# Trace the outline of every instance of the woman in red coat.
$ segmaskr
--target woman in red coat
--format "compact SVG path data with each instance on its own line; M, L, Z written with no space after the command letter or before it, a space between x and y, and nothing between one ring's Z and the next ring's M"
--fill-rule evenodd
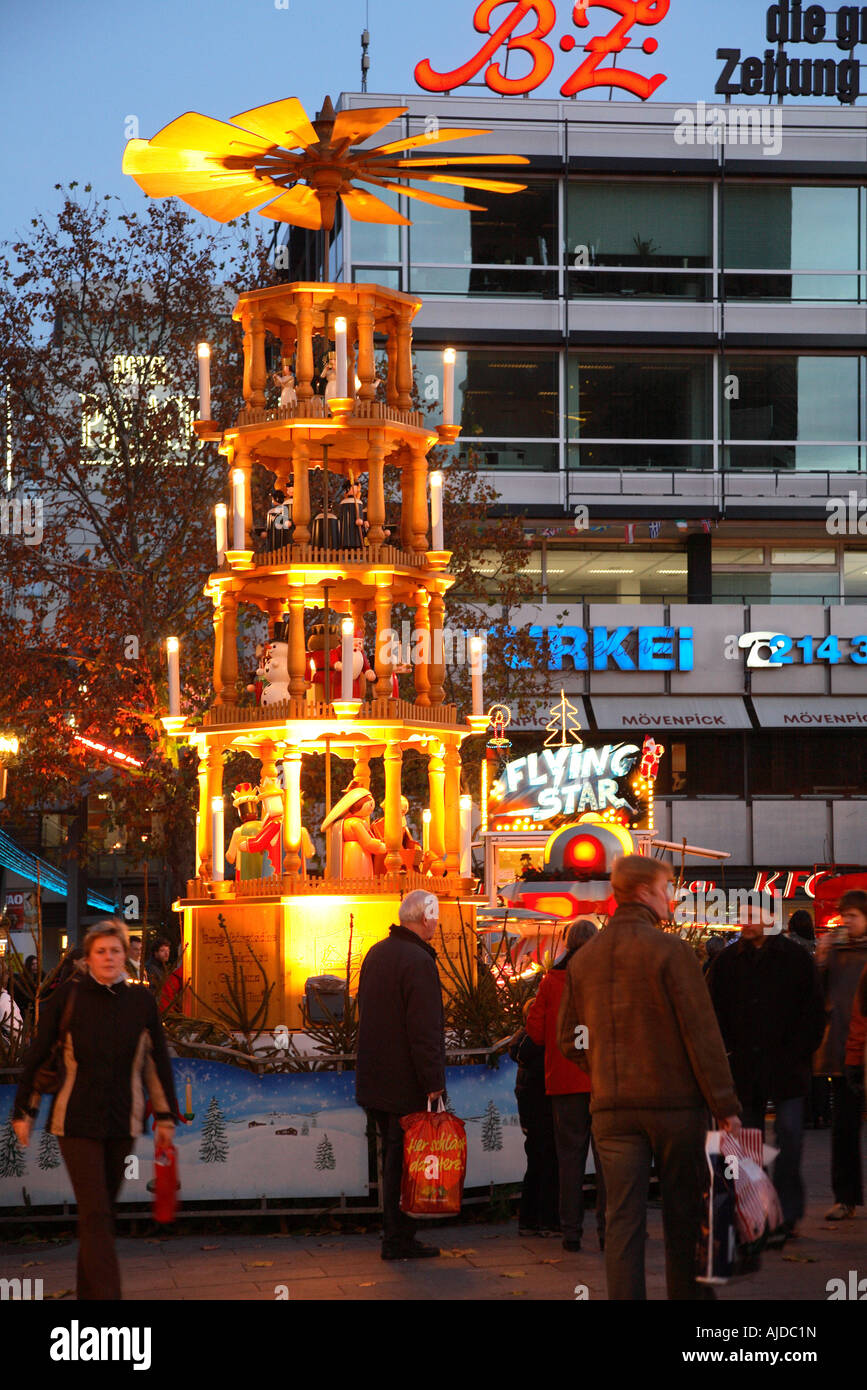
M583 1187L588 1151L592 1143L596 1176L596 1218L600 1249L605 1249L605 1190L601 1167L592 1137L590 1113L590 1078L577 1064L566 1059L559 1049L557 1024L568 964L575 952L596 934L596 926L586 918L570 923L565 936L566 953L545 976L526 1020L526 1031L534 1042L545 1047L545 1092L551 1097L559 1171L560 1213L564 1250L580 1252L584 1215Z

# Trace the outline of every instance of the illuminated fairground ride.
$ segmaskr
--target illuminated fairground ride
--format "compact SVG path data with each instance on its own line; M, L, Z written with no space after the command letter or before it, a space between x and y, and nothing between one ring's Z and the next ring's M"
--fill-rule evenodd
M170 733L198 751L197 873L179 903L193 989L201 1001L217 1000L231 962L221 915L252 987L262 979L243 943L252 946L273 988L267 1022L298 1024L307 978L346 968L351 916L353 963L395 922L400 896L418 887L437 894L446 935L474 922L473 905L459 906L474 886L466 856L461 864L461 743L488 723L480 713L463 723L444 698L443 631L450 552L443 548L441 489L432 489L433 542L428 507L428 452L436 443L453 444L453 354L445 353L444 425L432 432L413 405L412 323L421 301L378 285L310 282L283 285L241 294L233 315L243 328L244 408L229 429L210 421L208 350L200 347L200 439L217 442L231 476L232 517L217 508L219 567L207 580L215 628L213 699L200 726L180 714L176 642L169 643ZM375 195L353 189L355 178L442 206L470 206L387 179L458 183L508 193L522 187L454 174L421 172L456 163L524 163L508 155L398 159L397 151L482 132L462 130L407 138L372 150L352 148L404 113L394 109L334 114L329 102L313 123L294 100L243 113L230 125L188 112L149 141L130 141L123 166L151 196L175 195L222 222L249 210L314 229L333 227L336 197L360 220L407 223ZM300 786L303 758L323 753L346 768L334 801L326 783L326 863L321 878L307 872ZM237 704L239 608L246 605L267 616L269 633L255 706ZM414 845L404 824L400 769L407 749L427 757L429 796L424 847ZM395 603L413 607L416 628L430 637L414 655L414 700L398 698L390 633ZM233 801L246 819L224 845L223 757L228 750L245 750L262 764L259 790L237 788ZM275 495L265 551L255 545L251 481L254 463L273 474ZM267 335L281 346L281 405L266 409ZM400 515L394 536L386 530L384 467L400 470ZM370 764L377 757L384 761L384 818L370 828ZM324 396L314 394L314 336L333 346ZM315 608L326 613L316 654L308 651L304 613ZM387 346L386 400L378 400L374 347L376 337ZM367 614L376 614L375 663L370 670L362 641ZM311 516L311 472L322 472L323 511ZM332 519L330 502L339 478L345 489ZM355 484L367 474L366 516ZM329 612L342 619L339 636L330 631ZM235 869L235 879L225 879L224 853Z

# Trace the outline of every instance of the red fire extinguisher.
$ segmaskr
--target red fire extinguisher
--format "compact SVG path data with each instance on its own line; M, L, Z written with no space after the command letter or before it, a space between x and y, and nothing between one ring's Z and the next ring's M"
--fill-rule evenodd
M177 1168L177 1151L173 1145L157 1146L154 1159L155 1169L153 1212L154 1220L161 1224L168 1224L174 1221L177 1208L177 1194L180 1186Z

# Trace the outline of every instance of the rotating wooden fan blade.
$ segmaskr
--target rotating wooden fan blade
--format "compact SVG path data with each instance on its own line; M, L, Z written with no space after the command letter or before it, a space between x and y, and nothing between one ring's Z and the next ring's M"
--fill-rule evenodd
M204 176L220 171L222 167L220 157L207 154L197 150L179 150L161 146L154 146L148 141L133 139L125 147L122 164L122 172L132 176L156 174L176 175L200 174Z
M373 155L386 155L397 151L431 145L448 141L492 134L490 130L458 128L444 128L433 134L422 134L394 141L363 153Z
M526 185L456 175L446 175L424 174L420 172L412 177L425 178L429 181L447 184L454 184L471 188L507 194L526 190Z
M260 215L276 220L283 221L312 230L322 230L322 214L320 202L315 193L306 185L298 185L285 192L268 206L259 209Z
M290 148L303 147L318 144L318 136L301 102L294 97L266 104L241 113L231 118L234 123L270 140L273 144Z
M204 171L200 173L158 173L138 174L133 176L139 187L150 197L157 198L176 195L180 197L200 193L252 190L250 174L210 172ZM272 186L269 194L263 194L263 201L266 196L274 196L278 190ZM256 187L267 187L257 182Z
M527 164L531 161L525 157L506 155L494 155L480 156L466 155L464 156L448 156L436 157L432 159L411 157L394 161L397 166L403 168L422 168L459 165L506 165Z
M355 219L362 222L402 226L411 226L410 221L373 194L364 191L352 189L340 195L347 212Z
M178 192L178 196L191 207L219 222L228 222L245 213L255 209L261 204L274 197L278 190L275 185L256 181L250 186L242 189L217 187L199 192Z
M200 151L217 156L254 154L273 148L273 141L195 112L188 112L168 124L151 139L150 145L175 149Z
M377 180L369 180L380 187L432 205L453 210L465 211L469 210L488 211L479 205L457 200L423 190L413 189L400 184Z
M368 108L341 112L335 117L333 130L330 138L332 143L347 139L352 145L372 135L406 112L409 108L401 108Z

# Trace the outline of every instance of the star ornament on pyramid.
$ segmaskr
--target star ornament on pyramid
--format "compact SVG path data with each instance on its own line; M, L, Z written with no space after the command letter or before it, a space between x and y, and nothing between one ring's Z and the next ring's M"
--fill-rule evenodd
M481 210L479 206L406 185L405 179L504 193L521 192L527 185L454 173L434 172L455 165L512 165L529 163L525 157L506 154L455 156L405 154L449 141L490 134L488 130L444 128L369 148L359 146L408 111L406 107L363 108L336 113L329 97L312 123L299 100L291 97L246 111L225 122L194 112L184 113L148 140L130 139L124 153L123 168L150 197L176 196L196 210L222 223L254 210L271 219L326 232L333 230L338 196L349 216L363 222L410 225L409 221L374 193L355 186L364 184L443 208Z

